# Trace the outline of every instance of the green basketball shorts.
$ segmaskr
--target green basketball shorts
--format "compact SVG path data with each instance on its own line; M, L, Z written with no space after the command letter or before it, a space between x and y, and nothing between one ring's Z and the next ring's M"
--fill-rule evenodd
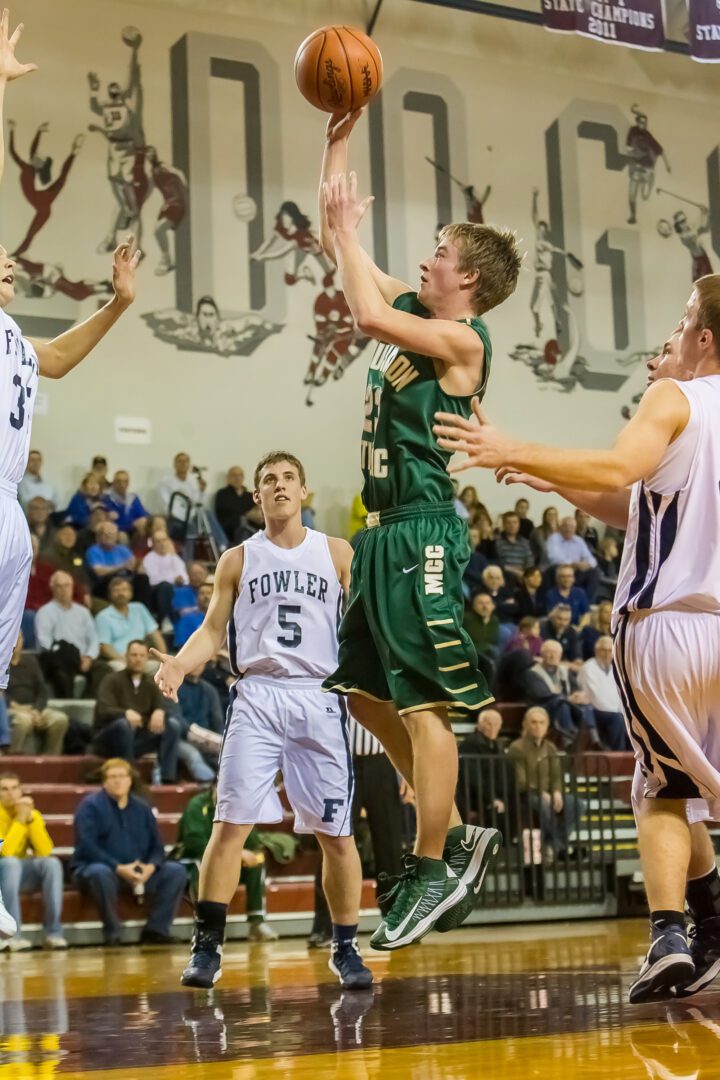
M401 714L441 707L474 711L494 700L482 675L477 668L477 653L463 626L464 604L461 581L470 553L466 524L457 515L451 503L402 506L370 515L353 559L350 602L340 626L338 668L322 685L325 690L346 694L354 692L379 701L393 701Z

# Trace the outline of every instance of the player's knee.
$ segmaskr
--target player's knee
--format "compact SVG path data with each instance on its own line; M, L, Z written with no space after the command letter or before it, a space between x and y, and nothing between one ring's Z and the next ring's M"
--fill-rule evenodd
M320 833L315 833L325 856L330 859L335 859L342 860L355 857L357 850L353 836L332 836Z

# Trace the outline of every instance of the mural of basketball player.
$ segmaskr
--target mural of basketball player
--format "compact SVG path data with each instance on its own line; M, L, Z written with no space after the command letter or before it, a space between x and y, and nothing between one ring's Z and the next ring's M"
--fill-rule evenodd
M473 185L468 185L462 188L466 209L466 220L471 223L478 224L484 224L484 207L487 202L492 190L491 186L487 185L481 197L477 196Z
M137 31L132 36L122 35L131 52L128 79L125 88L115 81L108 83L106 100L99 99L100 79L94 71L88 74L91 110L102 118L102 126L91 124L89 130L103 135L108 143L107 174L117 206L109 231L98 248L98 252L113 251L116 245L116 237L119 230L132 230L139 244L141 236L140 210L149 192L149 183L145 170L145 138L143 124L143 92L138 54L142 38Z
M534 322L535 337L541 337L543 330L542 314L544 309L552 311L554 320L557 324L557 309L555 293L552 277L553 256L557 254L569 257L569 252L552 244L548 239L549 228L548 223L540 218L538 206L539 200L539 190L535 187L532 194L532 220L535 231L535 253L533 266L534 278L530 307Z
M21 255L28 250L33 240L50 218L52 206L64 187L75 159L84 141L84 135L76 136L70 151L56 179L52 179L53 158L39 154L41 138L48 131L48 123L43 123L39 126L31 144L28 161L23 160L17 152L15 136L15 121L8 120L10 154L20 170L20 184L23 194L35 212L34 216L26 234L20 245L14 251L15 256Z
M159 212L155 232L155 237L161 252L161 257L155 271L156 276L165 275L175 268L174 259L170 249L169 234L175 231L184 219L187 213L188 191L186 178L181 170L160 161L156 149L149 145L146 149L146 159L151 170L152 182L163 198L163 202Z
M290 201L282 203L276 216L273 232L251 256L254 260L263 261L282 259L292 254L293 262L292 272L285 272L285 284L292 285L303 279L315 284L316 279L310 267L305 264L310 257L316 259L326 275L334 268L322 251L318 238L311 229L311 221L300 209L297 203Z
M635 224L637 220L637 205L638 195L646 202L652 193L655 182L655 169L658 158L662 159L668 174L671 170L664 149L648 130L648 117L634 104L631 109L635 123L629 128L626 139L626 152L629 162L629 211L628 224Z
M692 262L691 267L692 282L703 276L713 274L713 268L708 255L704 246L700 241L700 236L710 231L709 212L708 207L702 207L697 221L694 226L689 222L685 211L681 210L674 213L672 221L673 230L690 254Z

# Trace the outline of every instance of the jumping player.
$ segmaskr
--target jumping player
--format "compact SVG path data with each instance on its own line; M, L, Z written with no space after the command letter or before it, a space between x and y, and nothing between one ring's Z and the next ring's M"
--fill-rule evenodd
M720 816L720 486L720 274L698 280L679 327L679 363L693 375L690 381L662 378L648 389L637 411L609 451L568 451L515 441L491 426L476 405L480 428L451 415L439 415L435 431L443 448L469 452L468 464L527 473L565 491L573 501L613 524L629 524L614 605L615 672L644 790L634 795L641 858L651 916L651 947L630 992L633 1004L669 995L695 993L720 971L720 886L709 836L693 823ZM696 925L692 951L687 943L683 907L686 894ZM697 558L700 539L708 544ZM628 506L627 485L633 486Z
M168 233L175 232L186 216L187 210L187 180L181 170L160 161L155 147L146 147L146 158L150 166L153 183L162 196L163 202L159 212L155 232L155 237L161 252L161 258L155 270L156 276L162 276L175 269L175 262L170 250Z
M48 130L48 124L44 123L39 126L30 148L29 161L24 161L17 152L15 145L15 122L8 120L8 126L10 133L9 146L10 154L20 170L20 183L23 194L35 211L35 215L21 244L15 249L14 256L19 256L28 250L34 238L50 218L52 206L64 187L68 176L76 157L84 142L84 135L79 135L74 139L70 153L66 159L56 179L52 181L52 158L39 156L39 144L43 134Z
M476 711L492 700L471 642L462 625L463 601L461 577L470 554L467 529L454 510L447 454L437 448L431 433L432 416L439 407L469 416L472 396L486 390L491 356L490 338L480 315L501 303L514 291L521 261L513 234L465 222L443 228L434 254L420 266L421 284L418 293L380 270L361 247L356 229L371 199L358 200L354 173L346 178L348 136L360 113L329 119L319 202L323 250L338 264L344 293L360 331L380 341L368 372L361 451L367 526L353 559L351 601L341 626L338 669L325 681L325 688L349 695L350 711L380 742L416 794L418 828L414 855L406 857L405 871L392 888L393 904L371 941L374 948L393 949L412 943L433 928L451 930L470 913L491 855L499 849L497 831L463 827L453 803L458 771L457 746L448 716L449 708Z
M255 469L253 499L262 509L267 527L244 543L225 552L217 564L212 601L204 621L175 657L154 653L162 664L155 678L164 695L174 700L186 674L217 654L227 635L233 671L240 676L234 687L220 756L217 805L212 836L202 860L191 957L181 979L185 986L210 987L219 979L227 911L240 877L243 845L254 824L282 820L282 806L273 785L278 771L282 771L287 794L295 813L295 831L315 834L323 850L323 883L333 920L333 939L330 967L345 988L369 988L373 977L361 960L356 939L362 880L360 860L352 835L353 777L343 700L320 692L322 683L337 661L337 624L349 581L352 550L347 542L303 527L300 507L307 494L304 469L297 457L284 451L267 454Z

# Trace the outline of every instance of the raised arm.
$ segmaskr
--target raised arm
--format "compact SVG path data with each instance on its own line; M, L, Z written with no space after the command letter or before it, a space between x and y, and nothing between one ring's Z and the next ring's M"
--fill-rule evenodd
M241 547L228 550L221 557L216 567L212 599L202 624L189 638L174 658L151 648L151 656L161 661L161 666L155 676L155 681L165 697L177 702L177 692L187 674L201 664L209 662L222 647L226 638L227 626L232 613L239 586L243 563L243 551Z
M0 181L3 177L5 160L4 133L4 102L6 86L9 82L37 69L37 65L32 63L22 64L15 58L15 50L22 33L24 27L21 22L10 36L9 31L9 9L4 8L0 17Z
M328 223L324 190L324 185L330 182L332 176L347 171L349 136L355 124L362 114L363 109L346 114L332 114L328 120L322 164L319 191L320 242L324 252L334 264L338 262L332 230ZM388 275L377 266L367 252L363 251L363 257L377 287L386 303L391 304L401 294L410 291L409 285Z
M135 248L134 239L131 235L126 242L118 246L114 254L113 271L113 286L116 293L111 300L86 320L57 337L46 342L35 339L30 339L37 352L41 375L55 379L62 378L85 358L106 334L135 299L136 271L141 253Z
M608 525L623 529L627 527L631 494L631 488L622 488L612 492L597 492L567 488L560 485L554 486L527 473L518 471L510 467L504 466L494 470L497 481L506 485L523 484L541 493L555 493L579 509Z

